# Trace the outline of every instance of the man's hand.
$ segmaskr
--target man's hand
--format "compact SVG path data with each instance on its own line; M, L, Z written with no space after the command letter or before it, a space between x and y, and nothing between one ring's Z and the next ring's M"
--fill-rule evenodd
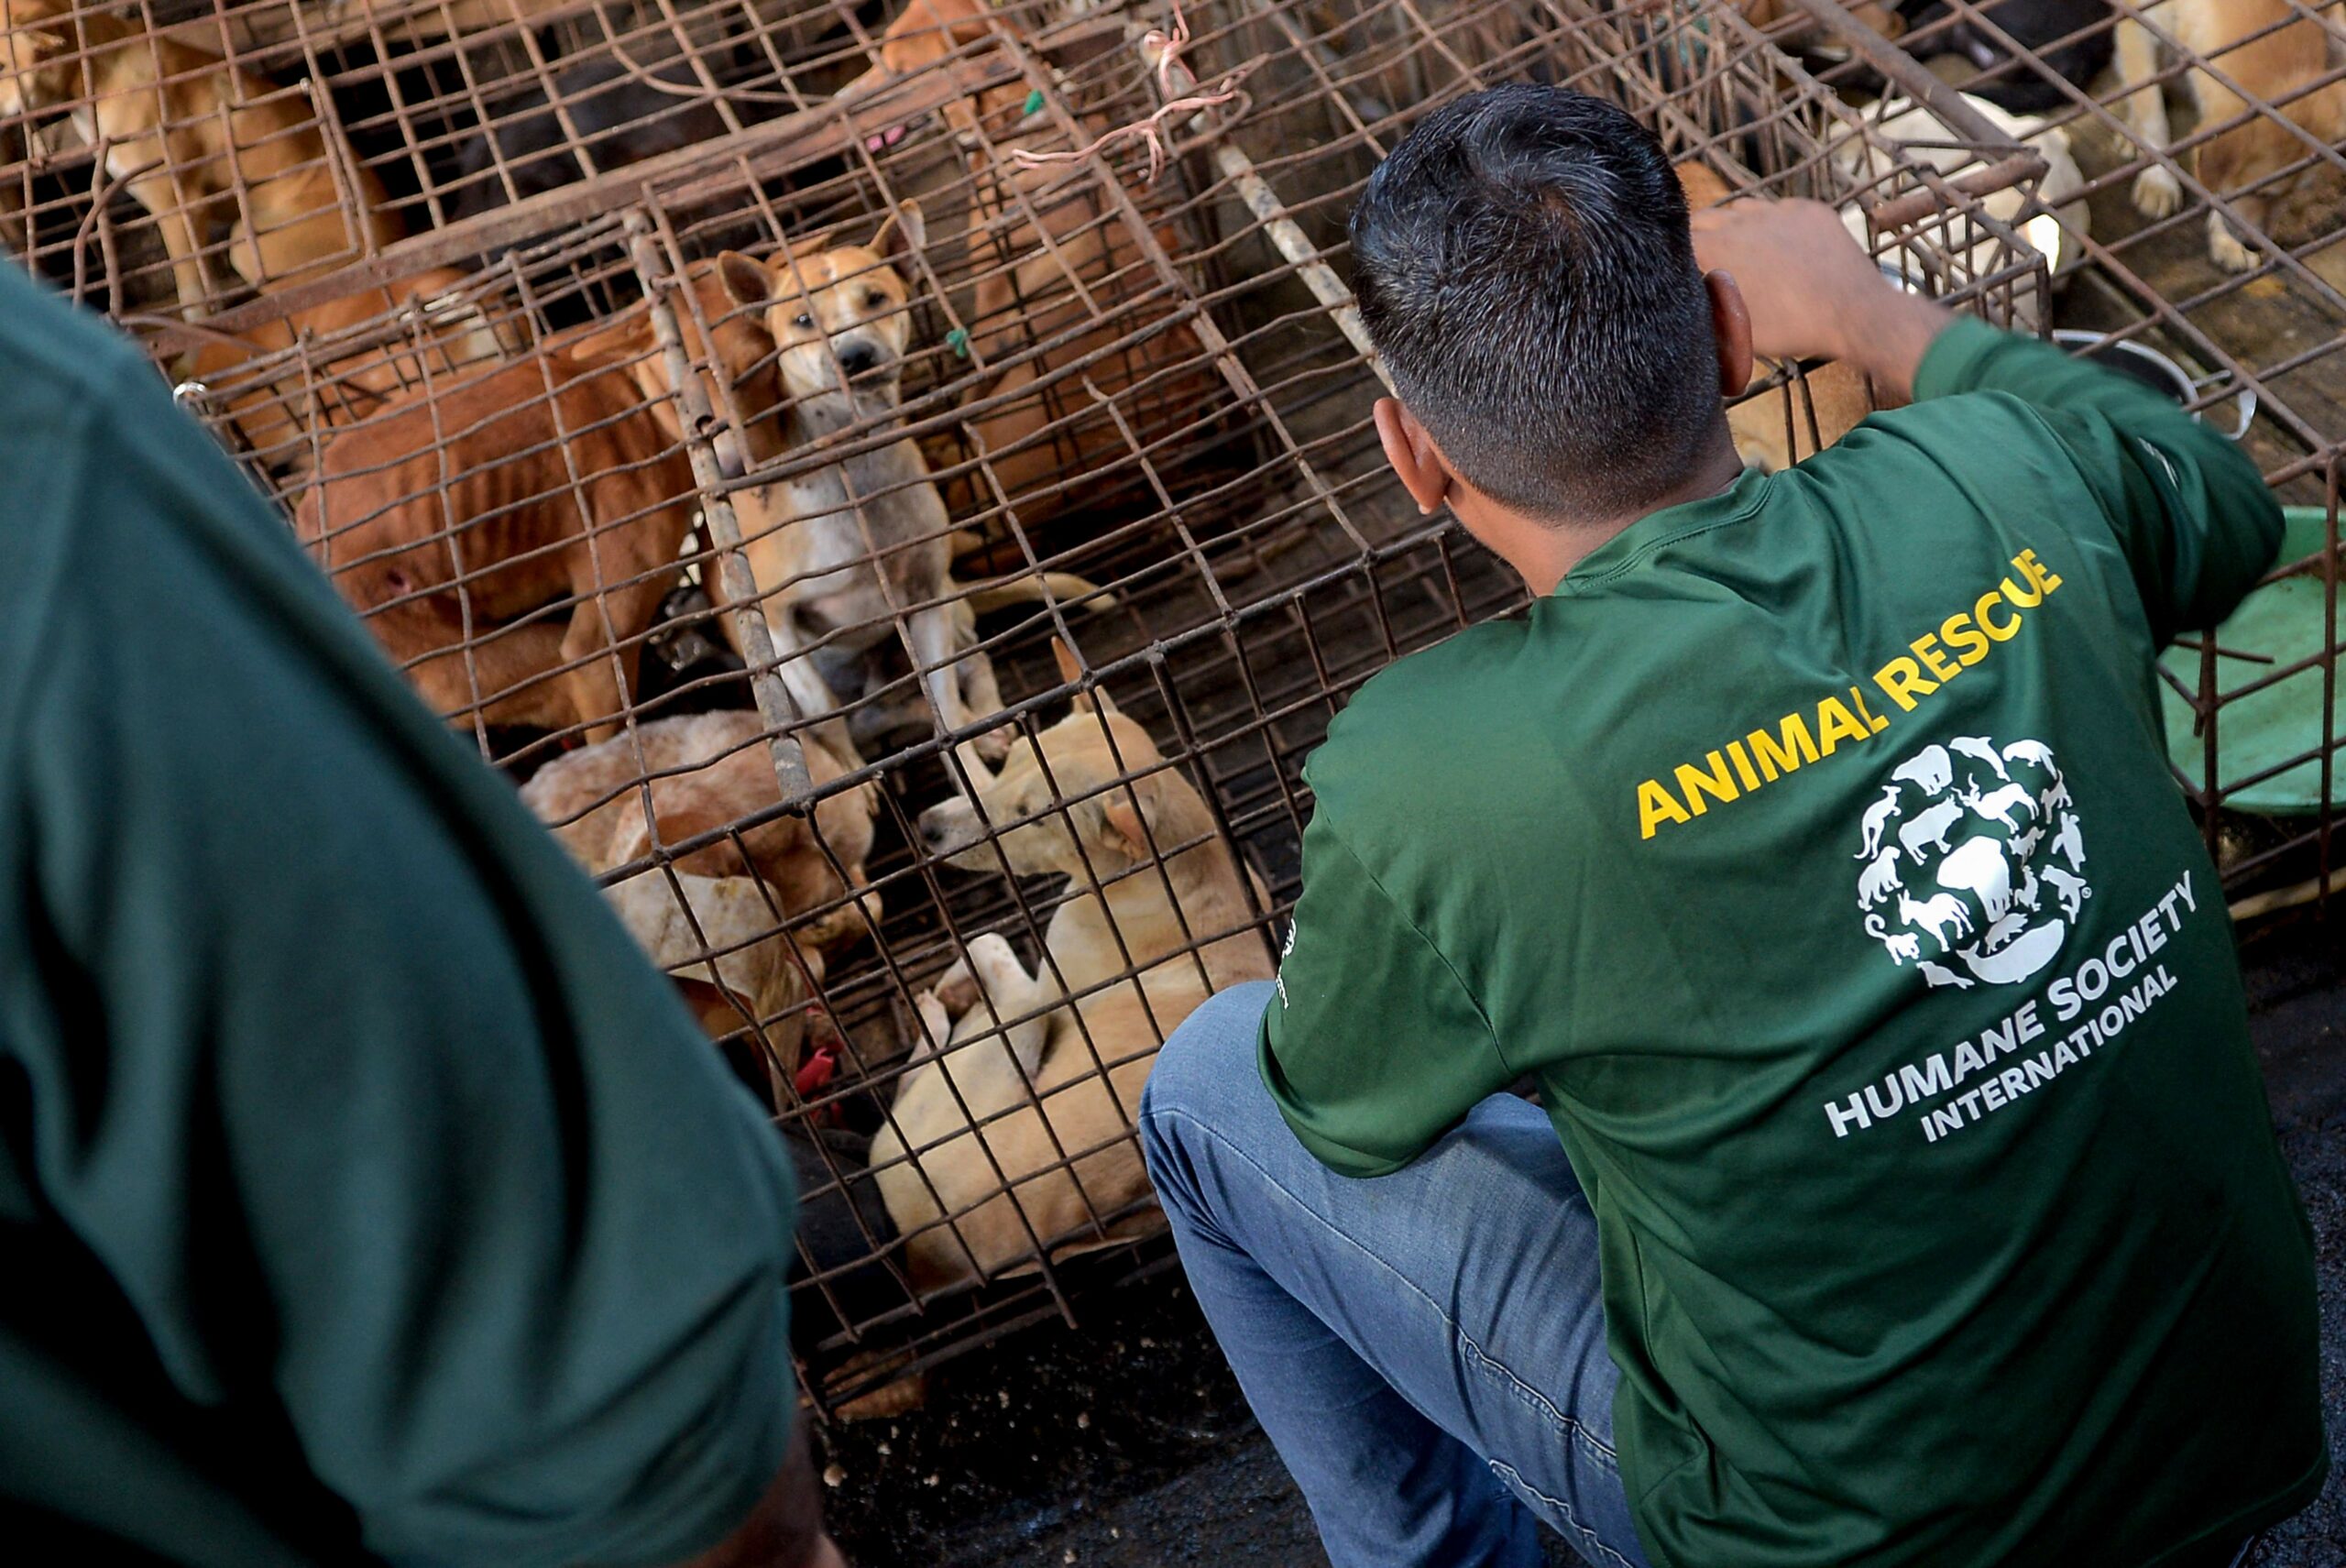
M1742 201L1696 212L1691 217L1696 258L1704 270L1729 273L1744 296L1752 323L1753 353L1765 358L1841 359L1871 376L1880 389L1902 400L1911 395L1912 379L1929 344L1951 318L1943 308L1906 292L1882 275L1875 262L1852 238L1833 209L1816 201Z
M805 1418L795 1420L784 1464L748 1518L724 1541L677 1568L847 1568L844 1560L821 1526L821 1490L812 1464Z

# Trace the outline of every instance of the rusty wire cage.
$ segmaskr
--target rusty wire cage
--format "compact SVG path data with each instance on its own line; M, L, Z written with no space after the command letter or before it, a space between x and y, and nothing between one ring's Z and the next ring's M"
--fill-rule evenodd
M1303 761L1351 690L1397 656L1523 604L1522 587L1444 520L1422 519L1382 465L1368 411L1380 375L1343 284L1344 216L1373 166L1427 108L1484 82L1538 78L1613 97L1727 189L1830 200L1908 284L2005 323L2044 320L2047 268L2014 226L2042 168L2011 143L1952 171L1913 158L1727 5L1626 10L1560 0L1215 0L1189 7L703 5L233 5L177 21L276 86L298 82L339 192L378 180L396 225L328 239L312 267L249 278L232 264L245 215L214 220L203 307L184 310L150 205L89 178L106 140L60 151L72 104L28 107L6 123L39 157L11 170L30 263L144 333L183 399L271 494L393 657L589 868L746 1081L769 1099L803 1174L796 1337L817 1401L833 1406L1168 1258L1131 1132L1136 1094L1162 1036L1213 988L1271 972L1275 923L1298 887ZM716 112L675 147L594 146L575 115L555 115L561 181L524 190L529 136L585 63L636 86L662 139L683 106ZM1869 398L1821 367L1781 366L1738 409L1738 440L1762 461L1788 461L1828 440ZM455 209L486 182L502 200Z
M1984 157L1968 133L1992 131L1998 148L2032 147L2050 163L2034 211L2015 215L2049 264L2053 295L2046 324L2068 345L2164 385L2201 417L2239 436L2282 502L2295 509L2266 602L2285 609L2211 638L2186 638L2162 664L2175 763L2242 915L2326 900L2338 887L2334 849L2339 488L2346 430L2346 6L2300 0L2209 5L2200 0L2006 7L1987 0L1953 0L1902 32L1876 7L1863 21L1828 0L1800 0L1778 34L1829 45L1838 62L1818 68L1823 81L1875 103L1869 113L1910 158L1951 166ZM1946 85L1993 125L1958 128L1916 120L1909 108L1915 93Z

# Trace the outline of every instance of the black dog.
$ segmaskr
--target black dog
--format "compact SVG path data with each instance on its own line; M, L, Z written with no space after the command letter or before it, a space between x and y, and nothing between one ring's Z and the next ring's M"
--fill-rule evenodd
M617 60L601 58L565 71L554 80L555 91L597 170L608 170L720 137L728 133L724 119L710 104L651 85ZM504 181L493 171L499 160L509 169L517 198L525 199L585 178L558 116L541 92L533 91L500 106L499 119L489 132L466 146L447 210L451 221L466 218L508 203ZM674 87L697 91L701 85L689 61L674 60L642 73Z
M1901 46L1921 58L1956 52L1981 71L1981 79L1958 84L1962 89L2014 114L2049 113L2073 102L2058 82L2017 60L1999 41L1967 17L1946 27L1950 8L1939 0L1911 0L1900 7L1909 25ZM2030 51L2061 80L2085 90L2110 59L2116 15L2102 0L1995 0L1976 6L1978 16ZM2083 35L2057 47L2048 47L2075 34Z
M906 1288L880 1258L894 1245L898 1234L868 1171L870 1136L843 1130L792 1127L782 1132L793 1162L798 1193L796 1244L789 1277L792 1288L790 1334L794 1347L804 1356L848 1324L864 1324L910 1302Z

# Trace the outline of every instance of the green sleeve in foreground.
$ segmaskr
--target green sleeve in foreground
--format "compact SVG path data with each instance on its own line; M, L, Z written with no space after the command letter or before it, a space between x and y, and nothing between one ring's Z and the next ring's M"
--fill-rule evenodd
M2003 392L2029 405L2059 441L2092 493L2128 561L2159 645L2177 633L2220 623L2273 564L2283 532L2280 509L2244 452L2142 382L1967 317L1946 328L1927 353L1914 380L1916 400L1974 391Z
M510 795L417 705L215 450L207 452L148 380L93 425L88 454L58 454L76 535L12 766L29 821L58 1058L82 1061L58 1137L82 1140L40 1171L47 1199L123 1285L187 1398L281 1413L314 1473L351 1505L371 1552L395 1561L521 1565L670 1563L712 1544L743 1519L781 1465L792 1406L784 1287L792 1220L788 1165L769 1127L587 883Z
M1318 1159L1341 1174L1361 1178L1386 1174L1412 1161L1484 1099L1513 1080L1483 1014L1445 959L1404 914L1337 831L1323 803L1304 835L1303 892L1293 914L1293 932L1280 965L1277 990L1265 1014L1260 1056L1265 1082L1299 1139Z

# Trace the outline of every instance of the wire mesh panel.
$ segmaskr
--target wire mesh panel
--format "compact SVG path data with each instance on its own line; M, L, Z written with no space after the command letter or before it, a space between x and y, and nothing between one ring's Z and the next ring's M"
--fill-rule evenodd
M883 14L778 5L499 5L245 6L178 20L247 68L299 82L345 185L378 180L395 224L312 270L262 278L205 274L202 314L130 298L173 272L117 264L153 211L20 166L32 262L75 283L145 327L191 408L240 456L416 687L500 768L606 891L745 1080L772 1102L803 1177L795 1334L825 1401L858 1394L1165 1258L1131 1124L1160 1040L1212 991L1272 973L1274 921L1297 890L1305 756L1352 689L1395 657L1523 604L1521 586L1445 521L1422 519L1382 463L1368 411L1380 377L1343 283L1343 222L1370 170L1429 107L1483 82L1537 78L1607 95L1657 130L1698 200L1753 191L1828 199L1908 285L2005 322L2043 319L2045 266L2015 229L2044 161L1979 127L1977 168L1913 159L1727 8L1624 12L1551 0L1335 0L1085 9L914 0ZM1755 461L1792 462L1863 414L1871 390L1837 367L1785 365L1735 411L1738 442ZM586 66L654 94L680 145L617 164L573 110Z
M2020 220L2052 265L2053 305L2046 323L2070 346L2152 381L2243 442L2292 515L2275 581L2216 637L2187 639L2163 663L2171 750L2231 889L2254 911L2327 895L2333 866L2338 474L2346 434L2346 8L2312 0L2176 0L2012 6L1988 0L1949 0L1887 46L1818 0L1800 0L1803 27L1821 16L1852 60L1822 74L1850 93L1883 93L1869 114L1915 159L1968 156L1946 126L1916 114L1904 88L1921 63L2050 164L2041 210Z

